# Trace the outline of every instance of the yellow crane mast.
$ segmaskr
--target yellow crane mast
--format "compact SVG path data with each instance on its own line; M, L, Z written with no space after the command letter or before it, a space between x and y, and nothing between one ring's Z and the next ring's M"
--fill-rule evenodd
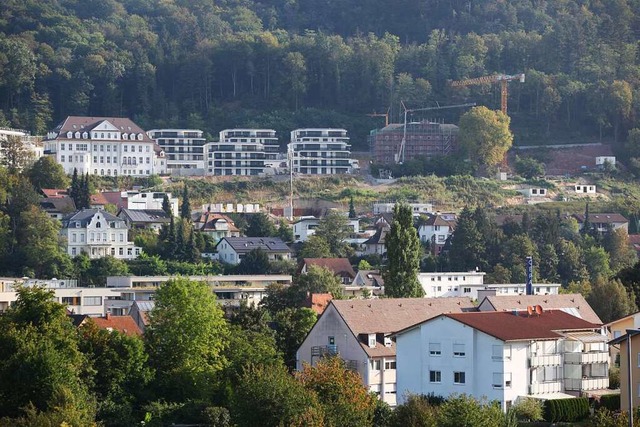
M501 111L505 114L507 114L508 91L508 82L516 80L524 84L525 80L525 73L513 75L499 74L490 76L486 76L456 81L451 81L450 84L453 87L461 87L473 85L500 83L501 89Z

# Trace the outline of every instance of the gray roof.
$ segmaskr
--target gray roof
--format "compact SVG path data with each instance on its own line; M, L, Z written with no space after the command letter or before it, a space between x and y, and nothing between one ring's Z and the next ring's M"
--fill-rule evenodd
M76 207L74 202L72 198L68 197L62 197L58 198L44 198L40 200L40 207L48 212L56 212L67 213L76 211Z
M261 249L267 252L287 253L290 252L290 248L278 237L225 237L219 241L217 247L225 240L237 254L247 253L254 249Z
M118 217L123 218L126 216L131 222L136 223L169 223L170 219L166 213L162 210L138 210L126 209L122 208L118 214Z
M85 227L91 220L95 215L99 213L103 215L106 221L110 222L113 221L119 222L123 222L122 219L109 213L104 210L100 209L85 209L66 216L63 220L63 228L67 227L68 224L72 222L80 222L81 227Z

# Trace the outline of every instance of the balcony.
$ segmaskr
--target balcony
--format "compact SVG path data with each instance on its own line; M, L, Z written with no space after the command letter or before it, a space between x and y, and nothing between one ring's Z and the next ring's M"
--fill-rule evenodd
M558 393L562 391L562 384L561 380L556 380L558 381L553 381L538 383L531 384L529 388L529 394L533 395L537 394L541 394Z
M553 366L557 366L561 365L561 354L550 354L546 355L542 354L544 355L539 355L531 356L530 363L530 367Z
M328 345L326 346L315 346L311 347L311 357L318 356L316 357L334 356L338 354L338 346L336 345Z
M579 379L565 378L565 390L572 391L580 391L597 390L604 389L608 388L609 384L609 377L597 377L595 378L587 378Z
M609 354L606 352L589 352L587 353L576 352L572 353L565 353L564 357L565 363L572 364L583 364L606 363L609 361Z

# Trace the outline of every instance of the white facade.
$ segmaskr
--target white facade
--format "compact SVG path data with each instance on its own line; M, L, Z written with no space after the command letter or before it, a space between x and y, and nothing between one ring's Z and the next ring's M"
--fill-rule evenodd
M595 162L596 166L598 166L603 167L607 161L610 165L615 167L616 163L616 157L614 156L598 156L595 158Z
M539 339L533 338L510 340L500 339L443 315L400 333L396 337L398 394L401 404L406 394L433 394L445 397L455 393L464 393L479 398L483 397L500 402L504 411L519 397L531 396L541 398L569 397L586 391L604 389L608 386L608 357L606 337L596 331L568 333L563 337ZM484 315L481 313L469 313L466 315Z
M313 216L303 216L297 221L293 225L294 242L304 242L308 240L314 233L319 224L320 220Z
M6 140L6 138L11 136L20 138L23 146L29 154L31 161L35 161L44 155L44 147L41 141L41 137L30 136L27 131L23 130L8 128L0 128L0 141ZM0 149L0 157L1 159L4 155L1 148Z
M324 128L322 129L297 129L291 132L291 141L288 147L289 154L292 159L294 173L320 175L347 173L351 173L350 149L349 138L345 129L336 129Z
M228 264L236 265L240 263L246 254L255 249L261 249L267 254L269 261L291 260L291 251L285 243L280 238L266 237L249 238L237 237L224 237L217 243L216 247L217 255L216 259Z
M279 145L275 130L267 129L227 129L220 132L218 142L209 143L206 148L207 164L207 174L216 176L227 175L272 175L277 172L271 165L278 160Z
M133 242L128 241L128 228L125 222L121 219L102 210L96 209L85 209L69 216L64 219L60 233L66 240L68 254L73 257L83 252L93 259L108 256L112 256L118 259L135 259L141 254L141 248L135 246Z
M429 203L408 203L411 208L414 215L427 214L433 212L433 204ZM383 213L392 213L396 203L394 202L375 202L373 205L373 213L377 215Z
M437 215L426 222L420 225L418 229L418 234L421 242L425 243L430 242L438 246L442 246L453 232L455 224L455 219L450 220L441 215Z
M547 197L548 193L547 189L545 188L526 188L522 189L516 190L525 196L530 198L541 197Z
M574 190L576 193L583 194L596 194L596 185L577 184L575 185L574 186Z
M6 311L17 299L16 285L21 284L25 286L41 286L54 291L54 297L56 301L66 306L69 311L75 314L82 314L92 316L101 316L105 315L105 305L106 301L112 298L117 298L121 295L118 290L96 287L97 288L77 287L77 281L72 279L48 280L44 280L9 278L0 278L0 313Z
M122 196L127 198L127 208L133 210L162 210L165 193L167 195L174 216L179 216L179 202L177 197L172 197L172 193L156 192L124 192Z
M478 291L485 290L494 290L496 295L519 295L526 294L526 284L522 283L508 284L484 284L484 277L486 273L482 272L442 272L440 273L419 273L418 279L424 291L426 297L468 297L474 300L478 300ZM554 283L545 283L539 284L535 283L532 288L534 295L557 295L562 284Z
M75 168L79 174L85 174L105 176L146 176L161 173L158 169L159 160L164 154L160 152L156 153L156 144L136 125L128 119L110 118L68 117L64 122L47 134L47 138L44 142L45 148L45 154L53 156L63 167L66 173L72 174Z
M171 174L174 173L184 175L199 175L201 176L205 174L205 147L206 141L201 130L189 129L156 129L147 131L147 135L159 145L165 151L166 166L167 172Z

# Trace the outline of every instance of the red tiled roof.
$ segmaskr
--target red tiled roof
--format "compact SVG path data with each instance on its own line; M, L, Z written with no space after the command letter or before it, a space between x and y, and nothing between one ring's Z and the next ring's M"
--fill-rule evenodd
M109 202L108 201L103 195L102 193L98 193L90 196L91 202L90 200L90 205L93 206L98 205L102 206L106 206Z
M506 341L512 341L542 339L556 339L562 336L558 331L563 330L573 330L598 329L599 325L591 323L560 310L545 311L540 315L528 316L526 312L518 312L518 316L510 312L483 312L461 313L449 313L444 315L501 340Z
M332 271L335 275L344 276L348 276L353 279L356 274L347 258L304 258L302 262L301 269L305 266L308 268L313 265L315 266L327 268L327 269Z
M66 189L41 189L41 191L44 195L45 197L50 198L61 198L68 197L68 193Z
M307 300L305 302L305 306L311 309L319 315L322 314L330 302L333 298L332 293L314 293L307 296Z
M216 213L204 212L200 216L194 223L198 224L199 230L202 231L214 231L218 230L216 223L221 220L227 221L228 226L228 232L238 232L240 231L235 225L233 220L228 216Z
M108 204L115 205L119 209L128 208L128 199L122 197L120 191L104 191L101 193Z
M99 328L109 330L114 330L130 336L138 336L142 335L142 332L134 320L131 316L120 316L108 315L107 317L91 318Z

